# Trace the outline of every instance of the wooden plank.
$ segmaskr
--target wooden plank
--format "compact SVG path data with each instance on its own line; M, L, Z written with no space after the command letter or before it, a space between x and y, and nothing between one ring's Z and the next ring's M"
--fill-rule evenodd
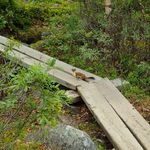
M82 85L88 85L90 88L88 89L88 93L91 92L91 86L91 85L81 80L79 80L75 79L72 75L69 74L56 69L53 69L49 71L49 74L55 78L57 82L63 85L72 89L76 89L77 86ZM141 148L138 144L136 140L134 139L132 139L132 133L130 136L130 132L125 127L123 123L122 124L121 128L122 127L124 126L124 130L120 132L119 136L116 137L118 137L117 140L110 137L114 137L113 134L118 132L114 131L112 131L111 134L109 132L108 134L116 147L117 148L125 150L124 149L126 148L122 148L124 147L122 146L128 147L129 145L130 149L128 150L132 149L132 147L140 150ZM21 60L25 65L42 64L44 64L36 59L29 57L29 55L26 55L15 50L14 51L9 54L13 57L14 56L15 56ZM131 143L126 139L125 140L122 136L124 132L125 131L126 131L129 138L127 139L130 139ZM1 45L0 43L0 50L3 51L4 45ZM106 131L108 132L110 128L110 127L106 126L108 127L104 127L104 129L108 129ZM103 115L102 114L103 118L107 116L107 113L106 115ZM108 123L106 120L106 124L111 123L110 120ZM118 140L119 140L121 144L117 144ZM107 102L106 105L111 108ZM83 91L86 91L87 86ZM115 121L113 123L116 121L118 121L118 119L115 119ZM122 142L124 142L123 146L122 145L121 147ZM106 117L109 118L111 121L111 117ZM113 114L117 116L115 112ZM133 144L137 145L135 146L131 145ZM96 110L99 112L99 109ZM94 110L93 112L95 113ZM95 116L97 116L96 114ZM92 97L93 99L93 96ZM96 97L95 98L96 100ZM103 111L102 112L103 114ZM105 125L105 122L104 123Z
M106 100L104 96L98 91L96 86L95 83L91 83L77 87L77 89L79 92L84 101L91 112L92 113L99 124L104 130L106 133L108 137L116 149L121 150L141 150L143 149L141 146L134 137L129 130L118 116L116 113Z
M15 47L15 51L16 50L27 55L28 55L33 58L42 62L46 63L49 59L53 59L53 57L51 57L38 51L28 47L22 44L21 43L21 47L17 48L19 47ZM69 74L71 74L71 70L72 68L76 68L77 70L78 71L82 73L87 75L88 76L93 77L97 80L101 80L102 78L86 71L80 69L75 67L63 62L56 59L56 63L55 65L60 67L60 69L61 67L63 71ZM118 83L118 80L115 79L115 80L110 81L113 82L114 85L118 88L119 88L123 85L121 84L127 84L128 82L121 81L121 79ZM7 43L9 40L8 38L1 36L0 37L0 43L4 45L7 45Z
M102 79L102 80L96 83L96 85L101 93L102 93L112 107L120 117L133 134L141 144L145 150L150 150L150 126L146 121L127 100L111 82L107 79Z
M76 88L77 86L82 84L85 83L84 81L77 79L71 75L67 73L63 72L60 70L54 69L52 69L48 71L49 75L53 77L56 81L57 82L60 84L64 85L64 86L74 90L76 90ZM11 51L10 54L11 57L15 57L22 61L25 64L23 65L31 66L29 65L39 64L46 65L41 62L26 55L14 50L15 51ZM4 48L5 46L0 44L0 51L4 52Z
M38 60L43 62L46 63L49 59L53 59L53 57L51 57L38 51L26 46L22 44L21 44L19 48L15 46L14 49L20 52L30 56L31 57ZM69 73L69 74L73 73L71 71L72 68L77 68L75 67L61 61L57 60L56 59L56 64L54 65L58 66L64 70L62 71ZM102 78L97 76L93 74L82 70L78 68L77 69L78 71L83 73L87 75L88 76L94 77L97 80L101 80ZM0 43L6 45L7 45L7 42L8 44L9 39L2 36L0 36Z

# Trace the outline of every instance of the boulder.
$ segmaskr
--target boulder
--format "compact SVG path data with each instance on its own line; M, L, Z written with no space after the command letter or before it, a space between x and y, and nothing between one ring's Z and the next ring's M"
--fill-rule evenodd
M71 126L67 125L59 124L61 125L57 125L56 128L50 129L49 127L45 127L45 128L32 134L28 135L25 139L26 141L31 142L38 142L39 144L43 144L49 148L50 148L53 150L98 150L88 134Z

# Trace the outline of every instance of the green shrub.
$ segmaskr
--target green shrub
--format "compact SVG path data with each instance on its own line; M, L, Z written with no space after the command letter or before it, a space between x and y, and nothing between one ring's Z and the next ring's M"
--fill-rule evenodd
M8 47L5 47L5 53L1 54L0 52L0 69L1 67L0 76L1 77L0 84L0 116L2 120L0 124L0 136L1 140L0 145L1 148L6 149L13 145L16 139L26 135L21 132L29 128L36 127L37 124L39 127L47 125L53 126L58 123L58 117L62 111L63 105L68 103L69 99L64 96L65 92L64 90L59 89L59 85L56 83L52 77L50 77L47 71L53 68L56 61L55 59L49 60L46 65L37 65L31 66L27 68L17 65L19 64L19 60L11 58L11 61L8 60L9 56L9 53L12 49L14 45L19 47L19 44L15 45L16 41L8 43Z
M87 33L92 33L92 36L91 36L86 39L87 43L92 47L89 48L98 48L99 52L101 49L105 49L109 51L110 51L110 53L111 57L107 57L107 55L107 54L102 56L107 58L106 60L108 63L118 64L122 63L122 59L119 54L126 56L124 55L129 55L131 60L132 59L136 59L139 61L144 60L148 60L149 54L147 56L147 54L149 50L149 39L150 31L149 24L148 20L146 16L150 16L148 14L149 11L146 12L146 7L148 11L148 9L147 4L148 6L149 2L143 1L139 2L139 1L132 0L124 1L112 1L112 11L109 16L106 16L104 10L101 8L104 8L103 4L96 0L92 1L88 0L86 2L82 2L80 13L82 14L79 14L82 20L82 24ZM123 66L120 66L120 71L124 69ZM130 71L130 66L129 69L126 66L126 70Z
M128 78L127 78L129 82L133 84L133 85L137 85L138 86L142 89L146 89L147 93L150 93L150 85L149 87L150 83L150 65L148 63L142 62L138 65L137 65L133 72L131 72L128 74Z
M19 31L18 36L17 34L17 38L23 42L28 44L33 43L39 40L41 40L42 33L47 29L44 29L40 27L33 26L33 27L28 28L30 29L24 30Z
M43 21L47 18L48 13L48 9L46 6L46 8L44 7L40 4L35 5L34 3L29 2L25 2L21 0L3 0L5 1L0 0L0 31L3 31L8 30L13 33L15 32L19 32L19 30L24 30L26 29L36 22L37 19L42 22Z
M141 89L137 86L133 85L129 84L131 85L124 85L121 90L121 91L126 98L133 100L139 101L140 102L141 101L142 103L142 99L143 100L148 96L145 94L145 90L143 89Z
M1 29L5 29L5 28L10 30L11 31L17 31L19 29L23 29L30 25L32 21L32 20L30 16L29 12L27 12L25 8L25 4L22 1L18 0L6 0L2 1L2 0L0 2L0 14L2 17L4 21L3 20L3 24L5 21L5 26L1 27Z
M3 16L0 16L0 30L4 28L5 28L5 27L7 23L7 22Z
M30 67L27 69L20 67L15 64L9 62L2 66L6 66L2 68L0 64L1 69L0 76L4 79L0 81L0 115L3 119L0 125L0 136L3 143L0 142L0 146L3 147L11 145L11 142L16 140L20 135L23 129L28 128L33 128L34 124L38 124L39 126L46 125L54 126L58 122L57 118L60 114L63 106L68 100L64 96L65 91L59 89L59 85L55 83L55 81L49 76L47 72L47 67L46 69L38 65ZM7 136L9 136L9 140L5 140ZM10 111L12 115L7 115ZM13 134L10 135L11 131ZM5 118L5 114L7 117ZM51 64L53 63L48 63Z

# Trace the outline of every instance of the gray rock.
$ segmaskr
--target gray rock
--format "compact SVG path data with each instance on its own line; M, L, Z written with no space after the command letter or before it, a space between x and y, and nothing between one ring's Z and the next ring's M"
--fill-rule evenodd
M27 136L25 140L27 141L38 142L38 143L46 145L47 147L52 149L53 150L98 150L93 142L90 138L89 135L84 132L73 127L72 126L60 124L61 125L56 126L56 128L52 129L46 127L43 129Z
M81 98L78 92L73 90L69 90L64 94L69 98L71 98L71 103L74 104L72 103L76 103L82 100L81 99Z
M114 87L118 87L116 88L121 89L122 86L127 84L131 84L127 81L126 80L122 80L121 78L117 78L113 80L110 81L116 86Z

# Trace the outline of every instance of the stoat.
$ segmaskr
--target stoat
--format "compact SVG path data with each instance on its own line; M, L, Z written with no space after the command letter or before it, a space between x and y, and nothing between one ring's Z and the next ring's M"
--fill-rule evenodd
M87 79L96 79L93 77L88 77L84 74L80 72L76 72L76 71L75 67L74 69L72 69L73 76L77 78L78 79L84 80L87 81Z

